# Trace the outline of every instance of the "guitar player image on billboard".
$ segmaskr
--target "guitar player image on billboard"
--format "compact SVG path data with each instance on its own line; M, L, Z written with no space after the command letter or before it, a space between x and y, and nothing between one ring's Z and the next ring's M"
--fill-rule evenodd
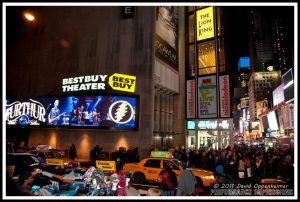
M61 113L60 114L60 109L58 108L59 102L59 100L55 100L54 105L54 106L49 113L48 118L48 125L58 125L58 123L60 119L61 116L65 114L65 112Z

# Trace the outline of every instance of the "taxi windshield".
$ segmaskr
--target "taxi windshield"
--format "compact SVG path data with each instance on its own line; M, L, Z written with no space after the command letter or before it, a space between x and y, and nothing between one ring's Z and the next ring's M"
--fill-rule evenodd
M172 161L174 162L173 163L177 166L179 167L180 161L181 160L176 159Z

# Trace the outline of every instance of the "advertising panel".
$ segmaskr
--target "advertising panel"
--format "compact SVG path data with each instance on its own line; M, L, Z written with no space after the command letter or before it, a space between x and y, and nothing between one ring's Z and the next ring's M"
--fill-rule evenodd
M293 109L292 105L287 105L283 107L282 106L281 111L283 125L283 129L291 129L295 128L293 126Z
M29 126L52 127L72 127L81 128L88 127L108 129L137 129L137 106L138 102L137 97L133 96L94 95L87 96L68 96L46 97L11 99L6 100L6 121L7 125L16 126Z
M199 118L216 118L217 116L217 103L216 84L216 76L207 76L205 77L199 77L198 80L198 103L199 105L198 109L198 114Z
M264 132L267 132L269 128L269 124L268 119L266 114L265 116L263 116L261 117L261 121L263 128Z
M273 111L269 113L268 112L267 116L269 127L271 131L275 131L279 130L278 122L277 120L277 116L275 112L276 111Z
M214 37L214 18L213 7L210 7L196 11L196 21L197 37L197 41L198 41Z
M178 70L178 18L178 7L174 6L159 6L158 8L157 6L156 18L156 22L155 24L156 28L155 51L155 56L157 57L170 66L175 69Z
M256 106L257 116L258 120L260 115L268 110L268 100L265 99L265 100L260 101L256 102Z
M275 106L281 103L282 101L283 103L285 99L284 96L284 88L283 90L284 85L282 84L278 86L273 92L273 106Z
M195 118L195 95L196 97L195 92L195 80L187 80L187 100L186 104L187 114L187 118Z
M249 106L249 97L245 97L247 98L242 98L240 99L241 105L240 103L241 108L248 108Z
M102 161L96 160L96 167L101 169L105 172L115 172L116 170L116 162L114 161Z
M292 69L291 69L286 72L286 73L282 75L282 78L284 86L283 89L284 87L284 94L285 102L290 102L294 100L294 84L293 73Z
M227 118L231 116L230 111L230 97L229 80L229 75L219 76L220 90L220 117L227 117Z
M122 74L120 73L115 73L111 75L89 75L66 78L63 78L62 83L62 88L63 92L69 92L90 91L112 91L110 90L120 91L131 92L131 93L135 92L136 80L136 76Z

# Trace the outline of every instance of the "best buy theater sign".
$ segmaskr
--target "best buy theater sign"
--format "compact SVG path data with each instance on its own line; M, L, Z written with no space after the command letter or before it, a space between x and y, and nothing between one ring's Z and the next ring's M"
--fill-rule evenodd
M127 75L118 73L114 73L114 74L110 76L106 75L91 75L83 76L68 78L64 78L62 81L62 86L63 92L76 92L81 91L102 90L107 90L109 85L111 89L118 91L133 92L131 93L135 92L136 80L136 76Z

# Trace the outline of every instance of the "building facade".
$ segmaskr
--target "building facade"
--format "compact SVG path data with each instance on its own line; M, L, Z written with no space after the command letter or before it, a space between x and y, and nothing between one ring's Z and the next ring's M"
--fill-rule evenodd
M117 6L95 7L47 6L45 7L8 7L7 10L10 15L17 14L21 16L20 12L26 9L32 12L36 17L36 21L32 23L21 21L19 29L11 29L7 31L14 31L13 35L8 35L7 70L7 84L6 88L7 98L45 96L59 95L57 96L71 95L75 93L64 93L62 89L62 82L64 78L76 77L90 75L112 75L116 73L135 76L136 80L135 92L123 92L112 90L105 92L101 91L85 92L85 95L115 94L121 96L137 96L139 100L138 123L137 130L120 130L64 128L59 127L53 128L34 127L28 128L7 128L7 138L16 137L24 132L28 138L28 146L34 147L40 144L46 144L58 149L68 149L73 142L77 148L78 158L89 158L90 152L98 143L105 151L112 152L121 147L129 148L138 147L142 158L148 155L150 148L180 144L184 136L184 114L182 109L184 98L180 94L183 89L184 82L179 82L178 75L184 62L183 52L178 52L184 31L184 23L183 7L176 7L176 13L174 7L132 7L126 8ZM160 31L171 25L170 36ZM157 143L154 139L158 132L164 140ZM167 58L169 51L173 51L173 57ZM159 66L164 75L156 73ZM162 18L167 25L157 23ZM158 51L163 44L162 52ZM82 95L79 91L74 95Z
M233 144L232 139L233 122L231 117L231 99L230 94L232 91L229 84L230 78L228 73L229 69L227 64L226 37L226 9L223 7L187 7L186 18L187 25L186 44L186 113L187 138L186 142L187 147L208 149L209 148L224 148Z

